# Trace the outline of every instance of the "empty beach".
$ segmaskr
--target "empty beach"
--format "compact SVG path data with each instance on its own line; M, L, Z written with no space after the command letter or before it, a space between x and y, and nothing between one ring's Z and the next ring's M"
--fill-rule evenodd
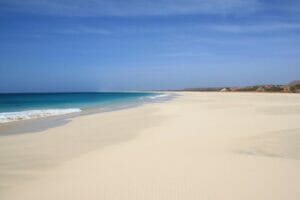
M176 98L163 102L150 103L126 109L80 116L69 119L67 123L43 130L18 134L0 136L0 199L5 200L80 200L85 199L96 200L192 200L207 199L250 200L281 199L297 200L300 196L300 95L294 94L195 92L178 92Z

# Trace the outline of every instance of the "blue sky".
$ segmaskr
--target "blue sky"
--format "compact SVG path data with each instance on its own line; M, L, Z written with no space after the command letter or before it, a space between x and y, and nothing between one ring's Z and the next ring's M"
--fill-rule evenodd
M131 0L24 0L0 0L0 92L85 91L147 90L152 89L174 89L190 87L246 85L270 83L286 83L292 80L300 78L300 1L282 0Z

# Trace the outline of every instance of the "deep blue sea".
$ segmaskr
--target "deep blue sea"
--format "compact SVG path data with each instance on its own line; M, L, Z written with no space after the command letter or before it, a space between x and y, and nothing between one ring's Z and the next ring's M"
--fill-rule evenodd
M163 98L167 95L160 93L136 92L103 92L99 93L43 93L21 94L0 94L0 123L5 123L15 121L60 115L81 112L85 110L96 108L102 108L146 102L159 98Z

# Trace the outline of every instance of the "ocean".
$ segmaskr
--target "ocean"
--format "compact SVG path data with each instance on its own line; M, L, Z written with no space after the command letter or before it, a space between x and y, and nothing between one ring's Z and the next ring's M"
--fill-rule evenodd
M0 94L0 124L16 121L41 118L52 116L64 115L74 113L79 113L93 109L104 110L128 107L130 105L135 105L155 100L167 98L167 94L160 93L140 92L93 92L91 93L48 93L4 94Z

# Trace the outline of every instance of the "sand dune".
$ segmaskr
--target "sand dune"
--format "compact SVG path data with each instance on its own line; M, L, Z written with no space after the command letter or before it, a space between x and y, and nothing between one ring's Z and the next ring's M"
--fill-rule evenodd
M33 200L47 199L66 200L99 199L103 200L122 199L134 200L151 199L181 200L194 199L233 199L265 200L300 199L300 167L300 109L300 95L292 94L258 94L236 93L180 93L180 96L172 101L154 104L148 104L140 107L106 113L96 114L74 118L70 123L40 132L0 137L1 164L0 169L1 199L6 200L28 199Z

